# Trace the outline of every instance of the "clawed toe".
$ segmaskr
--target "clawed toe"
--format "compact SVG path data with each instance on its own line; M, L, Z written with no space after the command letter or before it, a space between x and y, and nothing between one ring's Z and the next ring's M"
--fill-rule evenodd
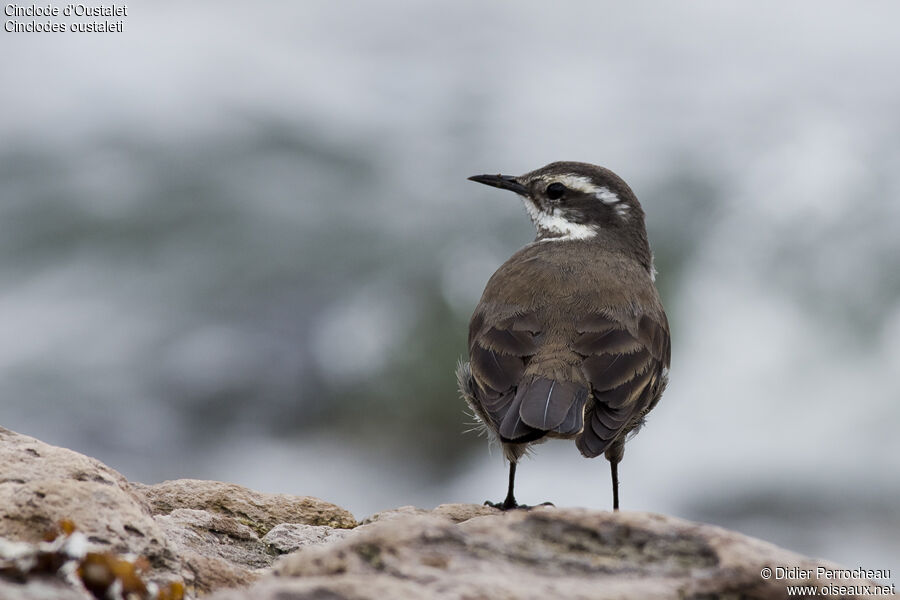
M534 506L519 504L513 501L506 500L502 502L497 502L485 501L483 505L492 507L503 511L512 510L528 510L543 506L547 506L556 507L552 502L545 502Z
M498 509L504 511L516 509L524 509L529 507L512 502L507 501L499 502L485 501L484 505Z

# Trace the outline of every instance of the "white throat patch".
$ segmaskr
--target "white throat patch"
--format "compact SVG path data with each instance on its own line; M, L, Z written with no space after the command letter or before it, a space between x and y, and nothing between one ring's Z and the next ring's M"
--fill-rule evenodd
M546 213L538 208L531 199L523 197L523 202L530 217L539 232L547 232L552 236L540 241L561 241L590 239L597 235L597 227L572 222L559 215L556 209L551 213Z

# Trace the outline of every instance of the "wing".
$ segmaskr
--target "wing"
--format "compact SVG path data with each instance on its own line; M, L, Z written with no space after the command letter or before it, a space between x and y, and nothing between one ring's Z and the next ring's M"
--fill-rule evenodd
M504 441L526 442L539 438L543 433L527 425L519 419L506 419L507 415L517 413L516 397L517 387L524 374L528 362L538 349L536 337L540 332L541 326L535 315L515 315L491 325L485 325L483 314L474 316L470 326L469 344L470 368L476 384L475 397L488 421L487 425L497 432Z
M477 386L474 394L491 426L504 442L522 443L535 440L550 432L572 436L583 428L584 406L588 396L588 388L575 382L541 376L527 371L528 363L540 348L542 325L536 313L528 313L505 318L494 324L485 324L481 317L474 318L470 331L470 368Z
M592 388L593 400L584 414L584 431L575 441L583 456L593 457L603 453L615 440L635 426L645 414L655 406L665 386L670 357L670 343L666 319L663 312L660 318L655 319L647 315L620 319L604 314L592 314L576 323L576 336L570 348L583 357L582 372Z

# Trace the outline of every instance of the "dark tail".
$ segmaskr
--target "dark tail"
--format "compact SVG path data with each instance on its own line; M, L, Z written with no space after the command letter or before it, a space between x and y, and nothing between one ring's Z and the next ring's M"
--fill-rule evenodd
M500 424L499 433L502 441L521 443L538 439L550 431L563 435L574 435L583 429L584 406L588 396L587 387L571 382L562 382L535 376L529 383L521 382L515 396Z

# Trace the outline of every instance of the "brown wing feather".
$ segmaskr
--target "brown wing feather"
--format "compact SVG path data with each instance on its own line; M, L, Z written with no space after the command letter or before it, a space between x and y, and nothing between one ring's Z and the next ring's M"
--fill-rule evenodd
M538 349L535 335L539 330L539 323L534 315L529 314L506 319L495 326L485 326L481 315L476 315L470 326L470 368L476 384L475 398L492 422L493 429L500 434L502 439L520 442L536 439L543 434L524 422L519 415L522 398L516 396L517 388L524 375L527 362Z
M537 350L537 346L533 334L527 331L520 331L509 329L502 329L495 327L491 327L478 337L477 343L497 353L521 357L533 356Z
M582 371L591 387L593 398L585 414L585 427L576 442L581 454L591 457L601 454L617 439L635 426L657 400L664 384L663 367L668 367L669 355L669 339L666 325L645 315L629 324L617 320L608 315L590 315L576 325L577 336L570 347L583 356Z
M514 387L524 373L525 365L521 357L505 354L484 347L477 341L473 346L470 356L473 373L479 383L490 388L496 392L504 393Z
M636 352L629 354L618 353L613 350L606 354L607 348L601 344L596 347L595 351L584 360L582 369L592 388L596 391L603 391L612 390L633 380L639 375L644 373L651 364L651 356L647 350L643 348Z

